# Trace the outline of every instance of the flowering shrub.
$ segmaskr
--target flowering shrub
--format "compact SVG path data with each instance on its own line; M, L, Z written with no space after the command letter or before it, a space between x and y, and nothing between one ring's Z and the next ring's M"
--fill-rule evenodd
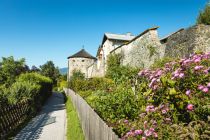
M174 61L166 63L163 68L151 69L147 69L143 70L138 73L139 77L138 81L139 83L137 89L138 91L147 101L144 108L139 116L139 118L124 124L118 124L131 129L125 133L122 139L167 139L171 138L172 139L197 139L202 137L206 139L210 139L210 135L206 132L210 129L207 123L209 120L208 116L210 116L210 105L209 101L210 93L210 53L206 54L196 54L192 55L188 58L182 59L178 61ZM180 130L184 130L181 133ZM191 131L191 134L188 132Z

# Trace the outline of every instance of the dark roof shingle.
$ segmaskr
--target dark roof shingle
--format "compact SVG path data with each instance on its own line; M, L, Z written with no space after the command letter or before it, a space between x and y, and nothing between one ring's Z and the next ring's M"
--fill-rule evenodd
M75 54L68 57L68 59L71 58L85 58L96 59L96 57L94 57L87 52L83 49L81 50Z

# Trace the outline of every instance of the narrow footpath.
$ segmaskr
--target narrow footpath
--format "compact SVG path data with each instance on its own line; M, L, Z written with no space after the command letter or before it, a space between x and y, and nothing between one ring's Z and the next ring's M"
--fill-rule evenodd
M20 131L20 133L13 139L18 140L65 140L66 128L66 111L64 102L64 98L62 94L58 93L53 93L46 103L42 108L41 112L34 118L29 123L24 129Z

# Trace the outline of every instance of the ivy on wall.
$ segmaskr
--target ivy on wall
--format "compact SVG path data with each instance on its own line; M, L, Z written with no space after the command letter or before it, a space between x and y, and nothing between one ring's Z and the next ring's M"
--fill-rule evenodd
M149 50L150 56L151 57L155 54L157 54L156 48L151 45L147 45L147 49Z

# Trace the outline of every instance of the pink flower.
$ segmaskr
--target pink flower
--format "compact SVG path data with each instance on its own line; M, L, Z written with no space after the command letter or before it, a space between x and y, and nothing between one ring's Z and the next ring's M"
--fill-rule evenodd
M197 63L201 61L201 58L198 58L193 61L196 63Z
M184 73L180 73L179 76L179 78L183 78L184 77Z
M135 133L136 135L140 135L144 132L141 130L135 130L134 134Z
M142 137L142 140L146 140L146 137Z
M179 73L175 73L174 76L175 77L179 77Z
M133 132L129 132L125 135L129 136L133 136L135 134Z
M151 82L154 83L157 81L156 77L155 79L154 77Z
M206 69L202 71L206 74L210 73L209 72L209 71L210 70Z
M201 90L205 87L203 85L199 85L198 88L200 90Z
M128 123L129 121L128 120L124 120L124 123Z
M164 108L162 111L162 114L166 114L167 112Z
M175 74L179 74L179 70L177 70L173 73Z
M153 136L156 138L158 138L158 134L155 132L153 132Z
M185 65L191 62L192 61L188 59L184 61L183 64Z
M169 118L165 118L166 121L171 121L171 119Z
M207 87L210 88L210 83L209 84L208 82Z
M205 93L207 93L209 91L208 87L205 87L201 90Z
M150 105L146 107L146 112L154 112L155 110L154 111L154 106L152 105Z
M161 76L162 74L162 70L158 70L158 71L155 76Z
M188 110L191 111L195 108L194 107L193 104L188 104L187 107Z
M148 130L145 130L144 133L145 136L148 137L152 135L152 131Z
M150 128L150 131L153 132L156 130L154 128Z
M189 96L191 94L191 90L187 90L186 92L187 93L185 94Z
M202 66L196 66L195 65L194 70L198 71L196 70L200 70L204 67Z

